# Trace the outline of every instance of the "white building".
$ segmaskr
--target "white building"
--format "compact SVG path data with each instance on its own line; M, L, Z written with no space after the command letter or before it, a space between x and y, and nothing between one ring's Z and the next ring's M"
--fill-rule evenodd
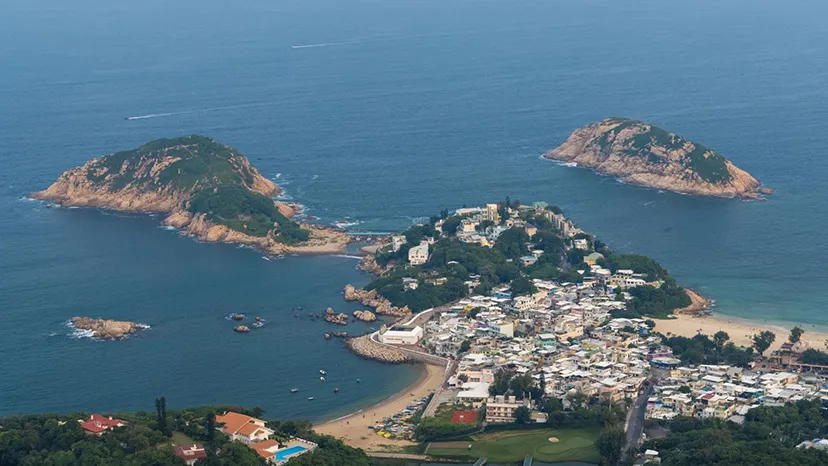
M409 261L412 265L421 265L427 262L429 254L429 248L428 243L424 241L420 243L420 245L411 248L408 253Z
M515 418L514 414L517 409L522 406L529 407L529 400L516 400L514 396L506 397L502 395L497 396L489 399L486 403L486 419L488 423L510 423L515 422Z
M406 237L401 235L395 235L391 237L392 243L392 250L395 252L399 251L399 250L406 242Z
M585 250L589 249L589 245L587 240L583 238L581 238L573 240L573 244L576 249Z
M423 338L424 334L422 327L417 326L412 329L402 329L393 327L383 332L381 329L379 336L379 341L386 344L409 345L415 345Z
M499 321L494 323L490 323L489 326L491 329L506 337L513 338L514 336L514 323L511 321Z

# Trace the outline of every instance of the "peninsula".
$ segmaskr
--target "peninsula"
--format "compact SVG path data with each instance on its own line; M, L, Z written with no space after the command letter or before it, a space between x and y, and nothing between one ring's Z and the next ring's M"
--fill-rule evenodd
M347 234L316 225L300 224L290 219L297 213L291 206L273 200L282 190L258 172L241 153L208 137L195 135L170 139L154 140L135 149L102 156L64 173L47 189L30 195L35 199L51 201L64 206L96 207L128 212L165 213L164 224L181 229L183 234L208 242L222 242L244 244L273 255L288 253L334 253L342 251L348 242Z
M763 200L763 194L772 194L772 190L761 186L759 181L714 150L657 127L641 121L623 118L608 118L575 130L563 144L545 154L545 158L566 162L593 169L599 173L616 176L620 181L647 187L694 195Z

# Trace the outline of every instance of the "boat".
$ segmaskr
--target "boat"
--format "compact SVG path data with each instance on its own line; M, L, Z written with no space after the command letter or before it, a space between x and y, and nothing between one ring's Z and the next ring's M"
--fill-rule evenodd
M320 380L324 382L326 380L324 376L322 376L321 378L320 376Z
M299 389L298 388L294 388L289 391L292 393L297 393Z
M309 402L310 401L314 400L314 397L308 397Z
M324 370L319 370L320 374L324 376L325 375L327 375L327 372Z
M334 393L338 393L340 389L338 388L334 388Z

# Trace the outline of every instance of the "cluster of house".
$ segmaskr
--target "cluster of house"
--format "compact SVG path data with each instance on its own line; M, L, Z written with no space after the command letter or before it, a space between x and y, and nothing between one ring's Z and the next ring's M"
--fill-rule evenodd
M451 358L459 357L456 372L449 380L451 395L445 399L477 409L485 405L487 423L506 423L514 421L514 412L521 406L532 407L532 401L509 396L491 397L488 392L498 370L507 369L518 375L530 375L548 396L563 399L576 392L613 401L636 397L648 374L650 348L656 346L658 338L648 335L649 329L643 319L611 319L610 311L624 307L624 303L612 299L598 288L572 284L563 284L534 280L538 292L531 296L522 296L512 299L506 290L495 290L492 296L475 296L462 300L448 312L441 313L426 324L421 345L435 354ZM544 422L541 413L533 413L537 422Z
M788 402L820 398L828 402L828 381L822 375L786 372L760 372L727 365L700 365L696 367L685 367L669 356L669 348L662 348L662 356L653 359L653 365L664 370L666 374L655 386L653 395L649 398L646 413L647 418L668 420L678 416L724 419L739 423L743 422L745 414L752 408L760 406L781 406Z
M226 412L216 417L217 429L225 434L232 440L241 442L253 449L259 456L269 464L280 465L286 463L289 459L311 451L317 447L315 443L295 437L283 443L270 438L276 432L266 426L266 421L249 416L234 412ZM106 417L96 414L92 414L89 419L79 420L80 425L88 434L99 436L118 427L125 426L127 422L110 417ZM174 453L188 465L192 466L200 459L208 457L205 448L202 444L194 444L178 445L174 446Z

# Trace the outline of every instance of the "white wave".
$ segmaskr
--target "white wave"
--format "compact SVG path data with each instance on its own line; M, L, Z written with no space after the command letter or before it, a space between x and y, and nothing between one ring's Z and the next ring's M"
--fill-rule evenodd
M135 120L155 118L168 116L172 116L178 114L183 113L185 112L169 112L167 113L151 114L136 116L131 116L126 118L126 120Z
M351 42L342 42L336 43L323 43L313 44L295 45L291 45L290 48L293 49L318 48L321 47L327 47L339 45L345 45Z
M169 112L132 116L126 117L125 120L140 120L189 114L200 113L229 110L233 110L279 105L279 102L258 102L254 103L226 106L205 108L199 109L184 110L175 112Z
M314 174L311 179L312 180L316 180L320 177L319 176L318 174Z
M273 178L278 180L280 177L281 179L282 173L277 173L273 176L275 177Z
M176 231L179 230L175 227L171 225L161 225L158 227L168 231Z
M363 222L358 220L344 219L342 220L336 221L332 223L333 226L344 229L362 224Z
M261 256L262 259L266 261L270 261L271 259L267 256Z
M335 254L334 257L344 258L358 260L362 260L362 257L360 256L344 254Z
M575 162L565 162L561 165L568 167L576 167L579 165Z

